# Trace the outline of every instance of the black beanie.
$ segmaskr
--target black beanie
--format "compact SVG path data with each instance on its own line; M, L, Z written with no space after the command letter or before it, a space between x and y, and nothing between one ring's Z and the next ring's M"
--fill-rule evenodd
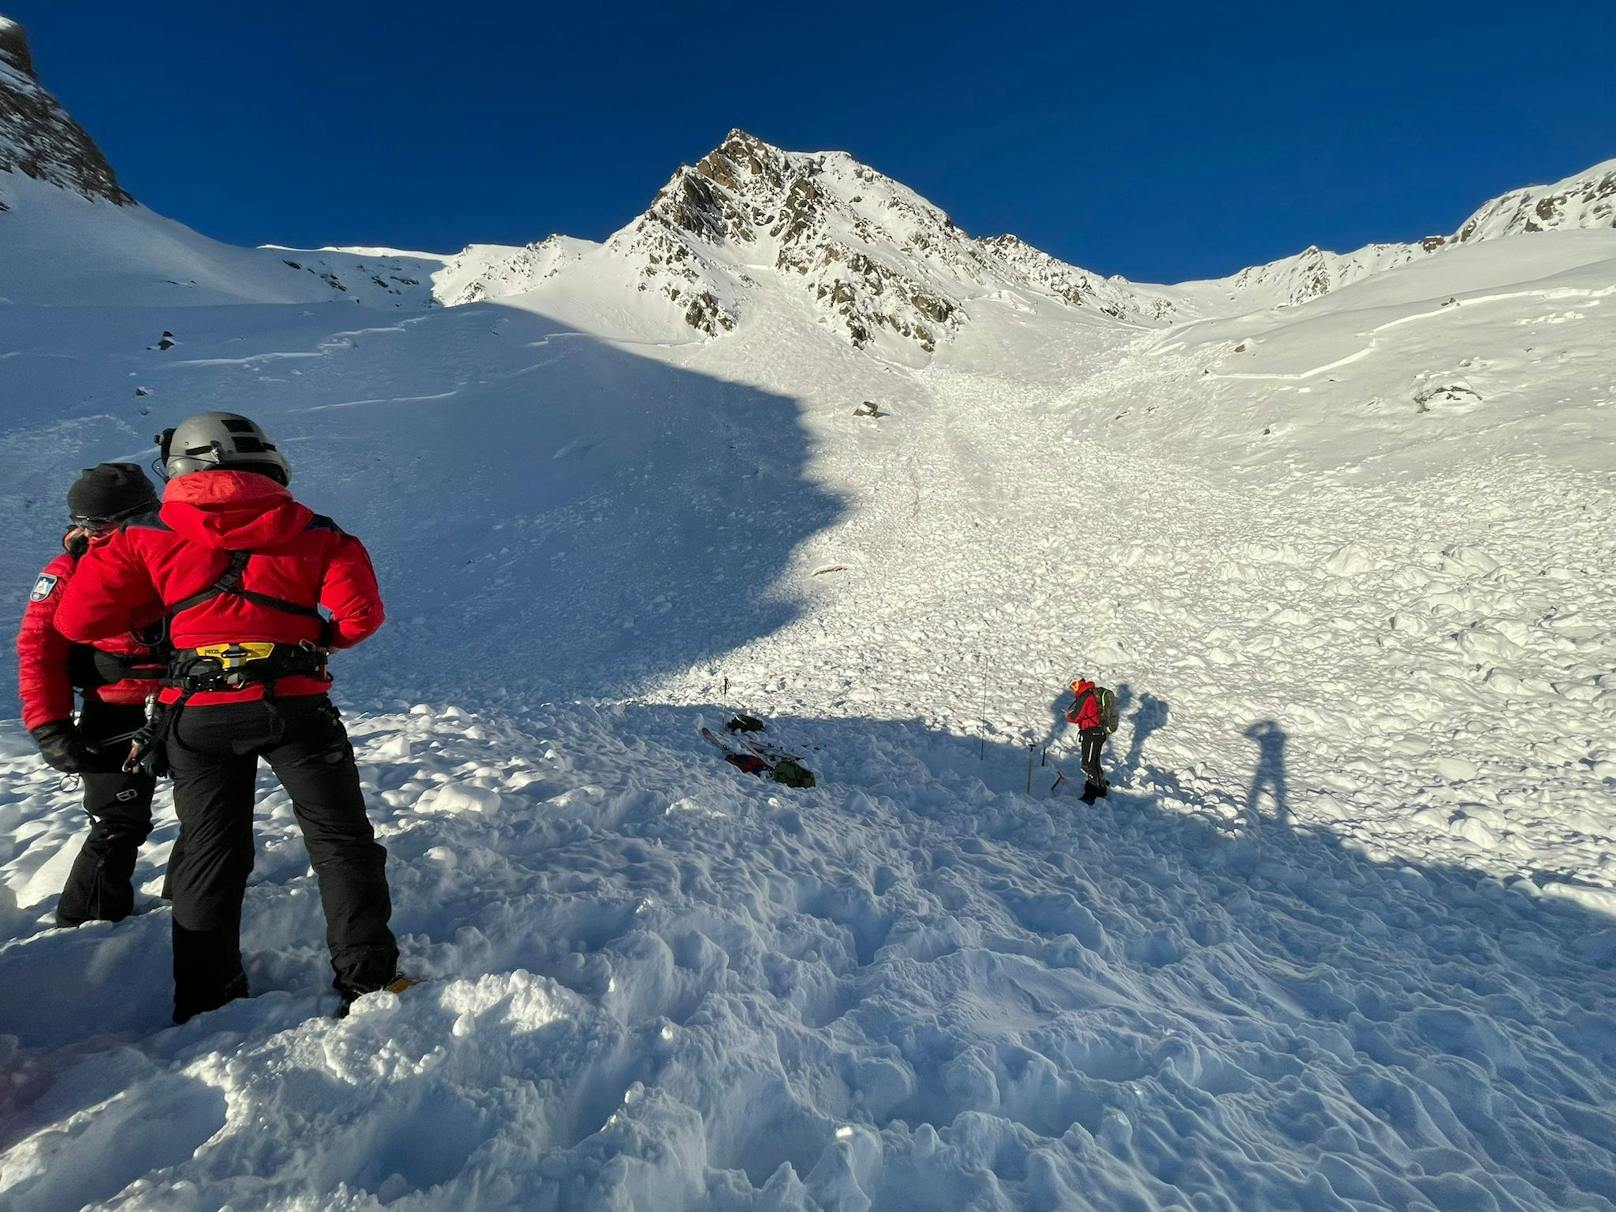
M69 490L67 500L70 517L112 520L146 508L155 508L158 503L155 489L139 465L130 463L105 463L85 470Z

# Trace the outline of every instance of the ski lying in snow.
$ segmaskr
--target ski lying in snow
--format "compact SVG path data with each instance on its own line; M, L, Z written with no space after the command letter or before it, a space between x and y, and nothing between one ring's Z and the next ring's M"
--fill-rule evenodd
M773 764L785 760L801 762L801 756L748 731L727 730L727 735L721 736L704 727L702 731L711 742L732 752L747 751Z
M731 736L749 751L771 762L786 760L801 762L800 756L763 740L759 740L747 733L731 733Z

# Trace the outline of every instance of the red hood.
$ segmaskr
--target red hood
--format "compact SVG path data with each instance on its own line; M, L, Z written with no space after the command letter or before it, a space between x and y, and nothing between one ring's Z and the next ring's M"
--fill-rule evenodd
M1095 689L1096 684L1092 681L1085 679L1079 679L1072 688L1075 694L1080 695L1087 691Z
M255 550L275 547L304 532L313 516L312 510L296 502L286 488L258 472L200 471L174 478L167 484L160 513L161 520L186 539L210 548L228 550Z

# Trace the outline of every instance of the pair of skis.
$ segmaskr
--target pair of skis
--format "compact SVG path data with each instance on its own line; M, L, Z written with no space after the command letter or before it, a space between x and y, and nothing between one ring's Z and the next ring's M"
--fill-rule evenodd
M725 761L746 773L769 778L788 786L811 787L815 785L814 775L802 765L802 759L796 754L752 735L760 728L730 728L727 739L704 726L700 729L702 737L722 753Z
M775 747L753 739L749 733L730 733L730 740L720 736L704 725L701 730L702 737L727 756L752 755L773 766L782 760L801 761L797 756Z

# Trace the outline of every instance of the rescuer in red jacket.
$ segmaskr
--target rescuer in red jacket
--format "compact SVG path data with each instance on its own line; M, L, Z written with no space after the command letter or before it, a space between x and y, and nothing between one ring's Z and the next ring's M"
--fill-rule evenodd
M1101 700L1102 691L1093 681L1080 677L1069 684L1075 698L1065 714L1068 721L1079 728L1081 764L1086 780L1083 798L1091 804L1096 797L1105 797L1109 785L1100 766L1100 754L1109 734L1106 727L1104 707Z
M319 885L341 1013L354 998L394 983L397 960L383 850L373 837L348 736L328 695L327 650L353 646L380 627L384 613L370 559L360 542L291 498L286 460L256 424L235 414L208 411L159 437L168 482L160 512L133 520L86 555L56 611L57 628L70 638L87 642L149 627L161 631L172 650L156 737L173 777L180 836L171 871L176 1022L249 994L239 946L241 906L253 860L252 816L257 759L265 758L290 797Z
M133 911L132 877L139 848L151 832L155 778L147 772L124 773L121 769L131 735L143 725L143 704L166 668L148 647L122 635L91 646L73 644L54 626L57 609L84 553L103 542L126 518L155 510L159 504L153 487L137 464L102 464L84 471L67 493L71 527L63 538L63 552L46 565L33 586L18 635L19 683L23 720L47 761L58 770L80 776L91 829L68 874L55 914L58 926L71 927L93 920L119 921ZM84 705L77 724L72 718L76 688L83 692Z

